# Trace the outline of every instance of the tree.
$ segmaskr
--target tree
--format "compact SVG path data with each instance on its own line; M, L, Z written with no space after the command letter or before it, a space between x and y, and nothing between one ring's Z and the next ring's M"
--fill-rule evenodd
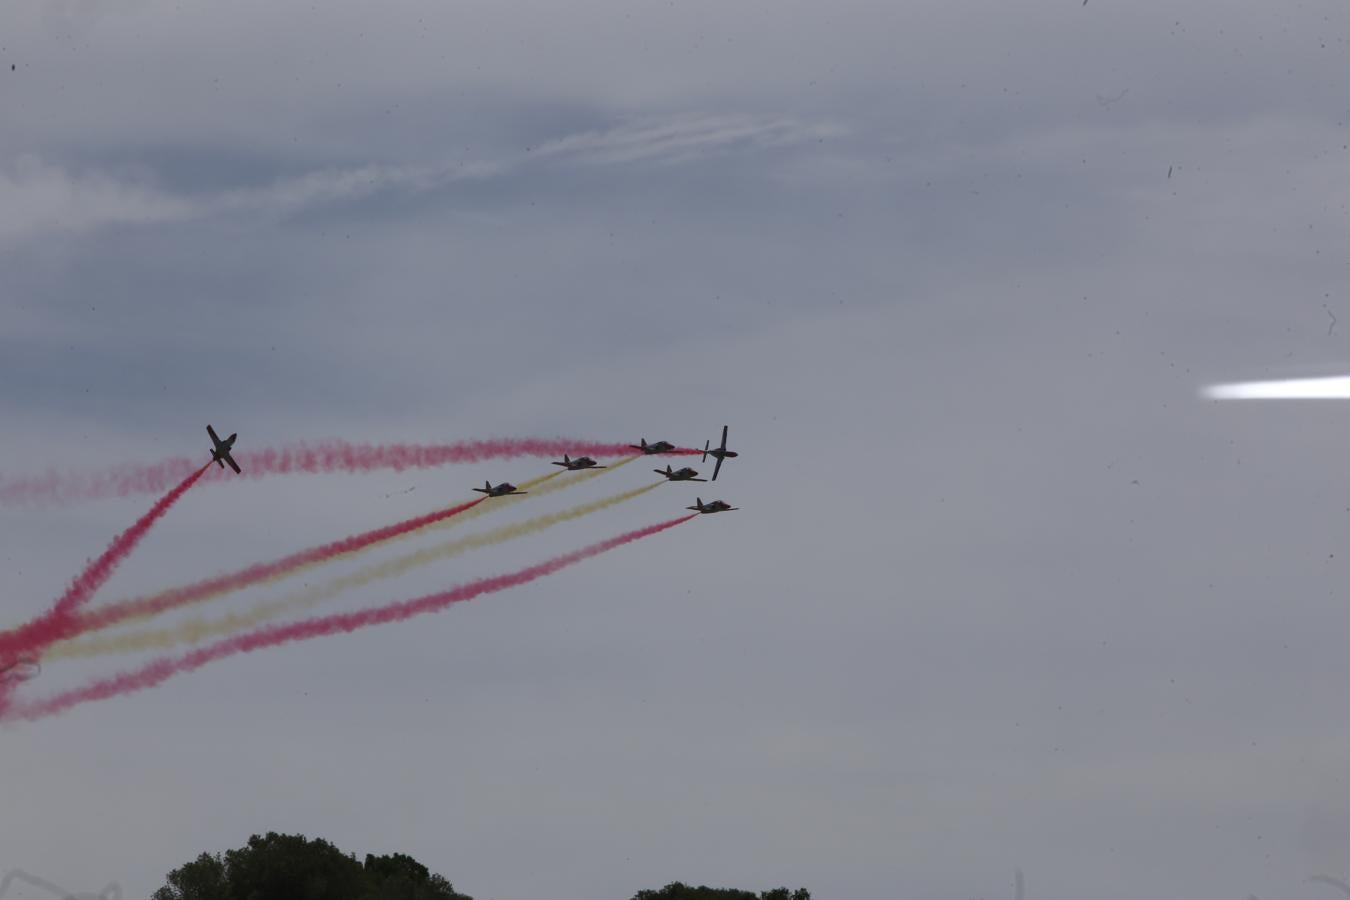
M169 873L166 886L159 889L153 896L153 900L229 900L224 864L220 856L203 853L196 859Z
M324 840L270 833L263 837L253 835L245 847L214 855L204 853L195 860L169 873L165 885L153 895L153 900L472 900L456 892L448 881L407 855L366 856L364 865Z
M265 837L251 836L246 847L225 852L225 865L231 900L362 900L364 885L362 867L353 857L344 855L335 846L321 839L309 840L302 836L270 833Z
M366 900L472 900L467 896L455 892L452 885L440 875L431 873L426 867L407 855L393 854L388 856L377 857L367 854L364 869L374 889Z
M679 882L673 882L658 890L644 890L635 895L633 900L811 900L810 893L803 887L791 892L787 887L777 888L757 895L749 891L724 888L712 888L704 886L693 887Z

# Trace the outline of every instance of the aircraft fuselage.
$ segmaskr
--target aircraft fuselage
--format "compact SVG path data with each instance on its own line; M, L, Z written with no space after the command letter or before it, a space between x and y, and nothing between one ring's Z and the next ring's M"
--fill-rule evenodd
M638 449L643 453L649 455L669 452L675 449L675 446L666 441L658 441L651 444L646 444L645 439L638 445L628 445L633 449Z
M589 457L581 457L574 459L570 459L565 457L564 461L556 461L551 464L562 467L570 471L577 470L595 468L606 468L597 464L595 460Z
M711 514L726 511L732 511L738 508L730 507L728 503L718 500L711 501L705 504L699 498L696 505L686 508L701 514Z
M489 482L485 482L485 488L473 488L472 490L484 494L489 497L498 497L502 496L523 494L528 492L521 491L510 483L504 482L496 486L492 486Z
M692 468L686 467L679 470L672 471L669 466L664 470L659 469L653 471L664 476L671 481L701 481L706 480L697 478L698 472Z

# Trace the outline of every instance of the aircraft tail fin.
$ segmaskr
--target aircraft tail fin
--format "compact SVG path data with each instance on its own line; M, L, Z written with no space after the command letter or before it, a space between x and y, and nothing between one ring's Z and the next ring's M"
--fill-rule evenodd
M702 456L702 461L706 462L707 457L710 446L710 439L705 442L705 449Z

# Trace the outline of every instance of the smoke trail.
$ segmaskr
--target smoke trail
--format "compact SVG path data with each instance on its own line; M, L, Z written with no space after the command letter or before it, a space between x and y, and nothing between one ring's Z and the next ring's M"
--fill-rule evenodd
M1312 876L1307 880L1311 883L1319 883L1328 885L1337 888L1348 897L1350 897L1350 885L1343 880L1327 876L1322 876Z
M35 657L29 656L0 664L0 682L13 680L18 681L30 680L40 674L41 668L40 664Z
M455 516L484 502L485 497L473 500L305 550L265 563L258 563L243 569L156 594L122 601L85 612L76 619L77 631L83 632L101 629L132 618L141 618L228 592L286 576L304 567L327 561L412 532Z
M563 474L560 470L520 484L519 488L530 492L528 497L507 495L494 500L494 502L465 513L452 522L434 526L433 528L456 526L484 515L525 501L530 498L537 498L572 487L616 470L640 457L630 456L602 469L598 468L582 471L573 477L565 479L551 480Z
M166 649L180 643L194 643L256 627L272 619L310 607L348 590L403 573L417 566L452 558L471 549L490 546L539 532L565 522L572 521L638 497L660 486L658 482L570 508L460 539L438 546L421 549L268 602L261 603L246 611L224 615L215 619L195 618L169 627L106 637L81 639L55 646L48 651L48 659L84 658L111 653Z
M153 526L206 471L208 463L190 474L157 502L136 522L111 542L102 555L88 563L50 610L19 627L0 634L0 660L39 660L43 650L56 641L76 633L76 612L111 576L119 564L127 557ZM0 680L0 715L8 705L16 685L17 679Z
M430 527L436 529L454 526L473 520L481 516L502 510L532 498L537 498L572 486L582 479L558 479L564 472L555 471L523 482L516 486L523 492L528 491L528 496L506 495L496 498L489 498L493 501L472 510L468 511L453 522L439 523Z
M597 457L628 456L632 451L628 444L584 441L560 438L548 439L527 438L482 440L442 444L352 444L338 439L250 451L236 451L232 454L242 468L244 477L255 478L289 473L356 472L433 468L451 464L528 456L539 457L560 456L564 453ZM193 471L195 463L183 456L148 465L127 464L89 473L49 471L46 475L14 479L0 484L0 503L73 501L160 491ZM702 454L702 450L678 448L665 455ZM207 480L225 478L226 472L213 470Z
M83 703L117 696L153 687L175 675L195 670L221 658L287 643L354 631L361 628L402 620L443 609L453 604L470 600L478 596L525 584L618 547L666 530L690 520L695 515L688 515L629 532L515 572L477 580L447 591L354 612L321 617L288 624L266 627L211 644L178 657L164 657L140 667L44 699L17 704L7 712L0 712L0 719L31 721L56 714Z
M53 883L18 869L10 869L0 881L0 899L6 896L12 883L18 879L34 887L43 888L56 896L60 900L122 900L122 890L116 882L111 882L96 894L89 893L71 894Z
M148 596L120 601L83 614L78 620L77 629L81 632L97 631L126 621L146 618L183 605L205 601L235 590L281 579L306 569L424 529L440 527L500 508L502 504L523 499L506 496L479 508L487 498L481 498L293 554L271 562L256 564L247 568ZM535 495L559 490L576 480L547 488L543 485L558 476L560 472L551 472L520 484L521 489L535 488Z
M17 628L0 633L0 660L37 655L51 643L74 633L75 613L111 575L153 526L202 475L208 466L203 466L185 478L162 498L144 515L110 543L104 553L87 565L48 612Z

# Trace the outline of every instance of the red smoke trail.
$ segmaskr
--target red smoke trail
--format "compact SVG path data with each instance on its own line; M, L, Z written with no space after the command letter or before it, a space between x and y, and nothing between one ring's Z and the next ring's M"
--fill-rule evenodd
M559 438L549 439L528 438L469 441L445 444L404 444L364 445L338 440L232 453L246 477L255 478L276 474L421 469L453 464L522 457L559 457L563 454L610 457L631 455L632 450L627 443L590 442ZM52 470L42 476L13 479L0 484L0 503L83 500L159 491L193 471L194 463L188 458L178 457L147 465L122 465L91 473L59 473ZM665 455L695 455L703 452L692 448L678 448ZM223 470L212 470L208 481L234 475Z
M156 686L174 675L189 672L221 658L277 645L351 631L374 625L403 620L418 615L436 611L481 595L524 584L620 546L663 531L694 518L688 515L630 532L516 572L477 580L444 592L354 612L314 618L284 625L266 627L225 639L177 657L162 657L138 669L112 676L45 699L17 705L8 712L0 714L0 719L33 720L53 715L85 702L110 698Z
M208 463L187 476L135 523L116 538L98 558L90 562L48 612L15 629L0 633L0 660L16 659L26 657L37 658L48 645L74 633L75 613L107 580L153 526L206 471ZM11 689L0 688L0 711L6 705Z
M295 553L270 562L255 564L246 568L157 594L133 599L87 611L77 618L71 633L104 628L128 618L154 614L226 592L239 589L286 573L294 569L355 551L417 530L452 517L483 502L484 497Z

